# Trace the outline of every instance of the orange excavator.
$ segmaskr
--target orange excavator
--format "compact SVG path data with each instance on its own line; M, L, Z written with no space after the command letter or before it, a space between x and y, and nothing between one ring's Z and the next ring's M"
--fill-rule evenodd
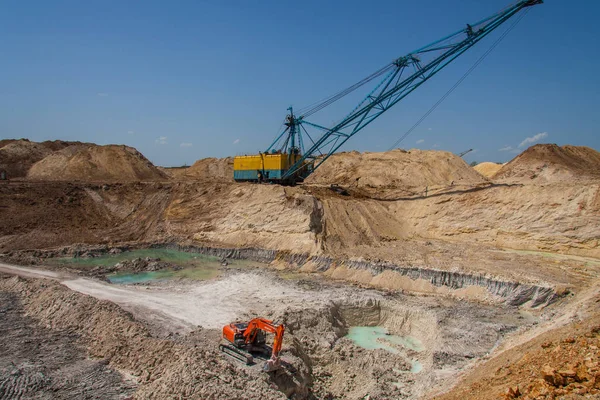
M271 358L264 364L263 369L267 372L275 371L281 367L279 355L282 345L285 328L284 325L274 325L273 321L261 318L256 318L246 323L244 322L235 322L223 327L223 340L219 346L220 350L224 352L228 355L245 362L249 365L254 363L253 353L267 353L271 350ZM266 345L266 332L275 333L272 350Z

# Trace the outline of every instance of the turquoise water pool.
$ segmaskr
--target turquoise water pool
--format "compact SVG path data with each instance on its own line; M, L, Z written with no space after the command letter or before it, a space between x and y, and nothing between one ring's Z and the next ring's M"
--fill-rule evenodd
M115 274L107 276L107 278L111 283L120 284L126 284L147 283L145 282L160 280L165 279L169 279L169 277L165 276L167 271L153 271L151 272L145 272L129 274Z
M416 338L409 336L405 336L389 335L386 328L379 326L356 326L350 328L346 337L353 341L357 345L368 350L382 349L390 352L396 354L400 353L398 346L404 347L419 352L424 350L422 343ZM422 370L422 364L417 360L411 360L412 367L410 372L417 373Z
M149 249L138 249L115 254L103 254L97 257L86 258L80 257L56 258L47 260L52 264L59 265L69 265L81 269L100 267L109 267L123 261L141 258L157 259L183 268L178 270L167 269L158 271L149 271L133 273L125 271L106 276L109 281L116 284L132 284L173 279L207 280L217 277L222 269L220 258L201 254L163 248L151 248ZM254 266L258 263L247 260L234 260L228 259L228 268L238 268L243 270L250 266Z
M84 266L112 266L119 262L127 260L132 260L138 258L159 258L163 261L183 266L188 265L196 265L202 263L211 262L218 263L219 258L196 253L193 253L170 249L160 248L153 248L149 249L138 249L124 252L117 254L104 254L98 257L88 258L75 257L61 258L54 259L53 263L74 264Z

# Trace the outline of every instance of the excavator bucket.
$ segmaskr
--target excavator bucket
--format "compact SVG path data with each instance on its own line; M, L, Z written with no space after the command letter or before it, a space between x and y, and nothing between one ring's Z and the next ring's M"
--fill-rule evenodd
M278 357L274 359L272 358L265 362L263 366L263 371L266 372L272 372L278 370L282 368L280 360L280 358Z

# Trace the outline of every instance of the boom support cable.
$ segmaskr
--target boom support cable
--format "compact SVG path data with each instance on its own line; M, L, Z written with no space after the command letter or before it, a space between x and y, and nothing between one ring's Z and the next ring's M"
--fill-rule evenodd
M299 114L304 118L309 116L317 112L354 91L355 90L377 78L393 68L393 64L389 64L367 77L353 85L312 105L306 107L300 110Z
M510 19L516 16L508 29L500 35L490 47L464 74L406 133L399 138L390 149L396 147L422 123L452 92L456 90L528 13L528 8L543 3L543 0L520 0L500 12L472 24L466 24L466 27L394 60L360 81L301 110L296 114L291 106L284 122L285 127L264 153L289 153L288 159L291 164L282 174L280 179L284 182L297 182L304 179L313 172L352 137L370 124L382 114L416 90L435 75ZM363 95L362 100L345 117L328 127L308 121L309 117L360 88L365 89L370 82L376 86ZM307 128L312 131L318 130L316 135L309 134ZM302 140L305 133L309 140ZM526 8L525 13L515 15Z
M460 86L466 79L485 59L516 26L527 14L531 9L526 9L512 24L492 45L469 69L423 116L403 135L387 150L390 151L394 149L419 126L424 122L427 117L437 109L437 107L443 103L450 94Z

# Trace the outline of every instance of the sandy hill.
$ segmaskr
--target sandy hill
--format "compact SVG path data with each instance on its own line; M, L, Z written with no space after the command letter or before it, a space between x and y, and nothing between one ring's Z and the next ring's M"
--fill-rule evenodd
M24 139L6 139L0 141L0 170L6 170L10 179L14 178L25 177L32 165L54 152L75 145L81 145L81 142L71 142L56 140L57 141L34 142Z
M501 169L504 164L502 164L491 162L483 162L478 164L473 168L482 175L487 178L491 178L493 176Z
M474 185L483 183L487 181L461 158L449 152L416 150L406 151L398 149L387 152L375 153L366 152L360 153L355 151L347 153L339 153L332 156L307 179L307 183L351 185L356 184L358 178L359 186L406 188L419 188L441 186L448 186L452 184Z
M543 183L549 182L570 181L577 179L600 179L600 153L592 148L581 146L573 146L569 145L561 146L554 144L539 144L531 147L503 166L495 175L493 179L523 182L529 182L533 181Z
M190 180L217 181L233 181L233 157L229 157L225 158L207 158L198 160L191 166L186 168L182 167L172 168L163 168L164 172L173 179Z
M30 168L27 178L33 180L72 180L95 181L123 181L162 180L167 179L166 175L157 168L139 152L134 148L122 145L109 145L103 146L84 144L73 145L52 153L36 163Z
M17 139L3 139L1 140L0 141L0 148L1 148L13 142L17 141Z

